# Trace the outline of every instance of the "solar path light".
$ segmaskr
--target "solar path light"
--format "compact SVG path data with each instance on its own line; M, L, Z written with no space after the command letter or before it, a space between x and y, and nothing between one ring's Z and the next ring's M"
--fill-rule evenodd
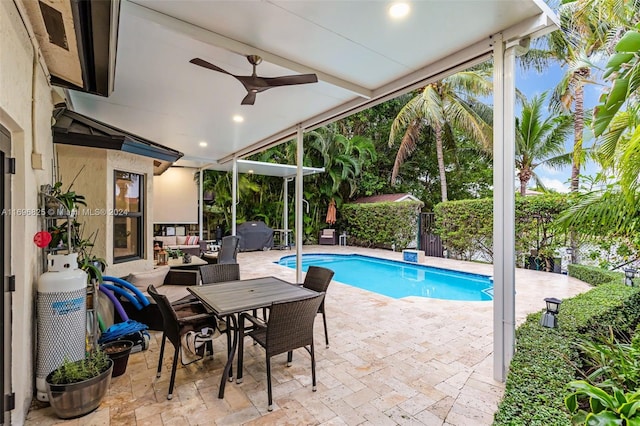
M636 270L635 268L626 268L624 269L625 277L625 285L633 287L634 285L633 278L635 278Z
M559 309L559 307L562 301L556 298L545 298L544 300L546 303L546 311L543 315L541 319L540 324L545 327L551 328L555 328L557 325L557 316Z

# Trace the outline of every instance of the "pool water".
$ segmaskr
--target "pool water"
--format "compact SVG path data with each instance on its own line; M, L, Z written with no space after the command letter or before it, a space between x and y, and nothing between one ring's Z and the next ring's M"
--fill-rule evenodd
M335 273L333 279L339 282L395 298L401 298L409 296L417 296L440 299L467 301L488 301L493 299L493 284L488 276L474 274L427 266L360 255L314 254L303 254L302 259L302 271L307 271L310 265L320 266L332 269ZM296 265L296 256L284 256L276 263L295 269Z

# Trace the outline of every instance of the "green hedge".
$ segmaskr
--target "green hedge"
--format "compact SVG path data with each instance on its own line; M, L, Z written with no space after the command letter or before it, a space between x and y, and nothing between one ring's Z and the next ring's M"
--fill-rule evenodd
M346 204L342 206L341 213L349 234L349 243L359 246L381 248L391 248L395 245L396 250L403 250L418 237L418 219L423 203L414 201L406 201L404 202L391 202L356 204Z
M486 257L493 259L493 198L453 201L440 203L433 208L436 218L436 231L440 236L449 253L454 257L464 259L471 259L472 255L480 252ZM565 235L555 230L553 224L554 218L568 207L567 195L562 194L546 194L530 197L515 196L515 233L516 237L515 246L520 267L524 264L523 259L529 256L531 250L537 250L542 257L553 258L557 248L565 243Z
M568 275L576 278L580 280L591 284L595 286L609 282L624 282L624 274L619 272L608 271L597 267L573 264L568 264Z
M616 281L603 284L587 292L563 301L558 316L558 329L545 328L539 325L541 313L531 314L517 332L516 352L510 366L503 399L495 415L494 425L571 425L570 418L564 407L563 399L568 392L567 384L578 377L574 366L580 366L581 360L574 344L579 338L599 336L607 332L610 326L621 334L630 335L640 322L640 288L623 286L616 277Z

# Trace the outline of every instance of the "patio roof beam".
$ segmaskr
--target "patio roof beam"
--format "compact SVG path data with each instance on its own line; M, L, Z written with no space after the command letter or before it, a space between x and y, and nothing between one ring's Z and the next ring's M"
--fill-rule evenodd
M354 83L283 57L211 31L156 11L134 2L130 2L132 6L131 11L137 17L154 22L181 34L187 35L195 40L227 50L244 56L251 55L258 55L265 61L299 73L315 73L319 80L341 88L367 99L372 97L372 90Z

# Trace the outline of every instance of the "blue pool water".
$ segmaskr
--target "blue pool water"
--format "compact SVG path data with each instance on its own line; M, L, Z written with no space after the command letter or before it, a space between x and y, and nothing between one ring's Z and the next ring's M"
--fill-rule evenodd
M395 298L400 298L410 296L419 296L439 299L473 301L488 301L493 299L493 284L488 276L455 271L360 255L314 254L304 254L302 258L302 268L305 272L310 265L327 267L335 272L334 280L350 285ZM296 255L283 257L276 263L292 268L296 267Z

